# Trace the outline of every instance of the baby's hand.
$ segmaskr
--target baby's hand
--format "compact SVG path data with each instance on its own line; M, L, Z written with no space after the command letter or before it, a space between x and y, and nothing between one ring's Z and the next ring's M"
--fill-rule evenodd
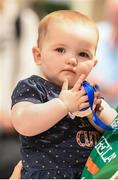
M75 84L73 88L72 89L68 89L68 80L65 80L63 84L61 92L59 96L59 97L63 102L66 107L67 107L68 112L72 113L76 111L78 111L89 106L89 103L86 101L88 101L88 97L89 96L85 95L85 91L83 87L81 85L82 83L85 79L85 75L81 75L77 82Z

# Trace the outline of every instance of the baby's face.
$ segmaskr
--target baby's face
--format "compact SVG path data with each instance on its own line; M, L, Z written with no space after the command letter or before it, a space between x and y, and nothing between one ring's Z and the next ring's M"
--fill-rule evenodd
M96 63L96 61L94 58L96 48L97 44L97 34L95 30L86 25L84 26L80 24L76 25L75 23L67 24L52 23L48 29L46 36L43 40L41 47L39 50L40 55L37 64L41 65L42 77L60 86L62 86L64 79L68 79L69 85L69 87L73 87L73 86L80 76L81 74L85 74L87 76Z

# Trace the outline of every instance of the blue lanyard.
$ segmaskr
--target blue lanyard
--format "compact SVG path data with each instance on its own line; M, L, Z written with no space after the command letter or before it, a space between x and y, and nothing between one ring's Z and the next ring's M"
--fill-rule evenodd
M87 95L88 95L88 99L91 110L93 114L93 120L95 124L103 129L107 130L111 130L118 129L118 126L115 126L113 127L109 125L107 125L100 119L98 117L93 109L94 97L94 93L95 89L87 82L85 80L82 84L82 85L84 88Z

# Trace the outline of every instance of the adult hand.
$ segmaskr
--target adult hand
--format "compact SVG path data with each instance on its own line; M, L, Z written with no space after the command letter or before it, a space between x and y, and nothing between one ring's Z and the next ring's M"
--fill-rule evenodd
M10 178L8 179L21 179L21 173L22 165L22 161L19 161L17 165L16 165Z

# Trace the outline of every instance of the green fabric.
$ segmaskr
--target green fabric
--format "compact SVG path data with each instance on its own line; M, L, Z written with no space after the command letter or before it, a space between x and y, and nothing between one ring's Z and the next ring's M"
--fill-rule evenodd
M94 176L93 177L94 179L98 179L103 178L103 177L108 179L108 178L112 177L114 173L118 170L118 155L116 158L111 161L111 162L107 164Z
M118 113L118 106L115 107L115 108Z
M111 177L118 169L118 147L118 130L114 130L110 131L105 131L103 135L98 143L92 151L87 161L84 169L82 175L81 179L94 179L98 178L107 179ZM118 126L118 114L112 123L112 125Z

